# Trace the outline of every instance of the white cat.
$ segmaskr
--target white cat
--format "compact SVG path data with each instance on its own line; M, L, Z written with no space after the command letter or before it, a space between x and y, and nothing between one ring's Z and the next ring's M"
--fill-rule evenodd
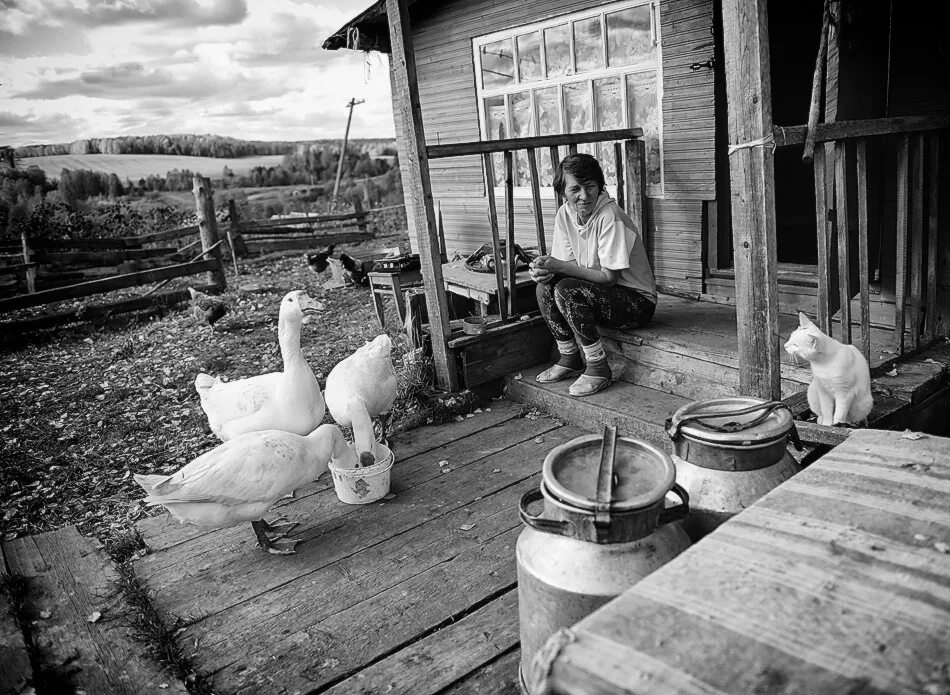
M818 417L818 425L836 425L840 423L856 424L865 421L873 406L868 363L859 349L852 345L846 345L825 334L803 313L799 312L800 324L783 347L792 357L801 357L810 363L813 379L807 391L808 402L811 409Z

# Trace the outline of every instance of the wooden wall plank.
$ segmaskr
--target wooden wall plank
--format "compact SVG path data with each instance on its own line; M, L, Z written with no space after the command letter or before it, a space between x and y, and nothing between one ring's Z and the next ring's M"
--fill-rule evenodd
M922 296L923 266L923 234L924 174L924 135L919 133L914 135L911 144L911 229L909 261L910 265L909 276L909 304L908 319L909 337L913 348L918 348L920 341Z
M826 171L825 149L823 145L813 150L813 162L816 205L816 226L818 241L817 259L818 265L818 290L817 295L818 309L818 327L827 335L832 336L829 306L830 285L829 270L831 239L830 223L827 213L827 204L825 198L826 189L825 185Z

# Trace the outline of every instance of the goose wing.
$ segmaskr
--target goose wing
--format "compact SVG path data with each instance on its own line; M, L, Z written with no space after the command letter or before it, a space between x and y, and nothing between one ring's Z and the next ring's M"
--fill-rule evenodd
M175 473L158 482L149 476L141 476L143 486L149 493L146 503L212 502L227 505L234 505L275 500L304 483L299 480L304 476L306 449L300 437L277 431L252 432L229 441L200 456Z

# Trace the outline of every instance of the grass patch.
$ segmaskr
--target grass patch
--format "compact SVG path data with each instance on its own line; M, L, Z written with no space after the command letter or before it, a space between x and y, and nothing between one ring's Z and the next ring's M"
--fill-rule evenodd
M136 575L133 560L148 553L144 542L135 530L115 531L104 540L105 548L114 561L118 575L117 585L131 611L132 624L137 639L148 646L156 658L184 683L189 692L195 695L213 695L212 678L199 673L190 657L185 654L183 648L176 642L175 635L181 626L181 621L177 619L174 625L167 626L150 599L149 593Z

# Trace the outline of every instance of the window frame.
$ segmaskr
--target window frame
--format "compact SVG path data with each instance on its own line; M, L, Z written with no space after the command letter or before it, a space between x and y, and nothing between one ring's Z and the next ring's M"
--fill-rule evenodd
M531 115L530 131L537 134L540 128L536 98L536 90L556 88L560 133L568 133L565 84L586 83L591 122L590 130L596 133L596 82L615 76L619 81L621 116L623 124L629 124L628 76L634 74L655 75L658 121L659 168L660 184L647 184L647 196L663 198L665 182L662 107L663 102L662 43L660 31L659 0L623 0L479 36L472 38L472 52L480 137L484 141L492 141L489 131L490 121L485 101L499 96L503 99L505 114L504 124L507 137L514 137L512 96L528 92ZM609 66L610 41L607 31L607 14L643 6L649 6L651 34L655 55L650 59L614 67ZM573 23L595 17L599 18L601 39L602 67L578 73ZM481 65L481 47L507 39L512 56L513 81L508 85L484 87ZM547 50L544 31L563 26L567 27L571 62L569 74L547 77ZM537 33L540 77L522 81L518 38L532 33ZM515 197L530 197L530 187L515 185ZM541 186L542 197L553 198L553 187ZM503 192L505 184L496 182L495 193ZM538 156L548 158L546 151Z

